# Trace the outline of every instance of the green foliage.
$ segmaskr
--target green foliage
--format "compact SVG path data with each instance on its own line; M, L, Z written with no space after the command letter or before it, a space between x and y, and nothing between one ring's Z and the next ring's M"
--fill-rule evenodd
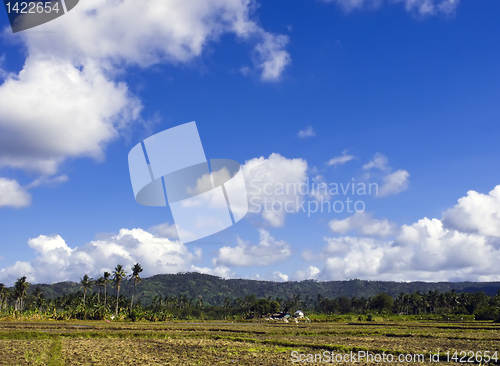
M142 266L137 263L132 269L132 275L127 279L123 266L117 265L112 275L106 272L95 283L87 274L82 277L80 284L62 283L51 285L38 285L32 291L25 277L18 278L14 289L10 290L0 284L0 317L34 319L81 320L114 320L127 319L133 321L147 320L152 321L179 320L238 320L251 319L275 313L281 310L292 314L299 309L318 321L342 320L344 316L361 320L384 319L390 316L400 320L417 319L462 321L467 320L492 320L500 318L500 291L491 296L483 292L458 292L453 289L447 293L434 290L426 292L417 291L410 293L400 292L396 295L391 294L395 291L369 294L379 288L385 288L396 283L373 282L356 280L337 282L320 282L310 281L281 283L245 280L225 280L214 276L192 273L173 275L161 275L141 279ZM493 284L476 284L465 283L452 285L475 289L487 287L493 290ZM109 297L105 286L112 280L115 288ZM437 284L414 283L405 285L432 286ZM68 291L55 296L55 289ZM104 296L100 295L104 286Z
M155 297L177 297L181 295L191 298L195 301L202 300L204 304L215 306L224 306L226 297L231 303L238 298L243 299L248 295L254 295L258 298L275 298L290 299L298 293L303 300L307 297L317 300L318 293L324 298L334 299L343 297L350 299L367 299L381 293L386 293L396 299L402 293L409 295L415 293L426 294L430 291L439 295L455 290L456 297L463 293L477 293L481 291L490 296L496 295L500 289L500 282L481 283L463 282L444 282L436 283L414 282L409 283L401 282L366 281L358 280L318 282L311 280L296 282L282 282L260 281L241 279L231 279L227 280L211 275L196 273L181 273L179 274L164 274L142 279L141 283L137 286L134 298L140 299L145 307L151 305ZM28 297L36 287L40 287L46 299L52 299L67 294L79 292L79 284L71 282L62 282L49 285L41 284L33 285L28 290ZM124 294L127 298L131 298L134 281L126 281L121 284L120 294ZM361 311L360 304L353 301L352 306L354 311ZM406 312L406 305L404 309L398 309L399 312ZM409 306L408 313L412 312Z
M381 293L372 298L371 302L370 303L370 309L378 311L380 313L384 313L382 312L388 313L392 312L393 305L394 301L392 297L389 295L385 293Z

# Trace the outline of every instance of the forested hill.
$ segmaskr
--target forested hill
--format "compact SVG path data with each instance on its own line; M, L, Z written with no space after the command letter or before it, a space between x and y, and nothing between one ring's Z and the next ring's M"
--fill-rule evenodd
M489 295L495 295L500 289L500 282L440 282L436 283L418 282L396 282L356 280L319 282L311 280L296 282L277 282L240 279L230 279L226 280L215 276L197 273L155 275L145 279L137 286L135 298L148 306L156 296L167 297L176 297L182 295L195 301L202 299L204 303L212 305L222 305L227 297L231 300L253 294L258 298L278 297L286 299L298 294L303 298L307 297L316 298L320 293L322 297L331 298L342 296L362 298L368 298L380 293L386 293L394 297L403 292L407 294L417 292L426 293L430 291L447 292L453 289L457 292L477 292L482 291ZM62 282L49 285L43 284L31 284L28 293L34 291L36 287L40 287L47 298L52 298L79 291L80 284L72 282ZM132 294L132 283L127 282L122 284L120 293L128 297ZM109 284L107 290L109 294L116 294L116 290ZM97 287L93 286L93 292L98 291Z

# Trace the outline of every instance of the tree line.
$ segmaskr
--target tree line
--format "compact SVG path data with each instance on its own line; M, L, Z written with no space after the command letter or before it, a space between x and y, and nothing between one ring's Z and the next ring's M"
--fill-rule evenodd
M500 290L496 295L490 296L482 292L469 293L452 290L447 292L431 291L425 293L417 291L410 294L402 292L397 296L393 297L383 292L372 297L356 297L340 296L332 298L324 297L320 292L315 296L295 294L285 297L271 297L259 298L254 294L233 298L225 297L222 304L209 304L199 297L181 293L176 296L155 295L147 306L143 306L141 299L136 297L136 288L141 282L142 266L138 262L131 268L128 276L123 265L117 265L112 273L106 272L94 279L86 274L80 279L78 292L65 294L47 299L39 286L28 296L29 284L25 276L17 279L12 290L0 283L0 317L24 316L34 318L73 319L101 320L106 319L120 319L161 321L179 319L249 319L268 316L281 311L292 313L299 309L308 313L329 317L346 314L365 316L369 321L374 315L442 318L446 319L466 317L477 320L495 320L500 322ZM132 289L131 296L127 297L120 293L124 281L130 282ZM110 294L109 288L114 288L114 293Z

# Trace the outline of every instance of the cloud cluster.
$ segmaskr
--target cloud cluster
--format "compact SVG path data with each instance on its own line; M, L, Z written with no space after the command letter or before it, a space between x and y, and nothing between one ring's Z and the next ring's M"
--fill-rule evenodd
M329 223L330 229L341 236L324 238L325 246L318 251L305 250L302 254L306 266L290 275L292 280L316 279L321 280L342 280L355 278L398 281L420 280L425 281L500 281L498 266L500 259L500 245L498 227L498 219L500 215L500 185L487 194L471 191L458 201L457 205L445 212L442 220L424 218L410 225L403 225L398 228L387 220L378 220L364 213L342 220L334 220ZM0 270L0 281L10 285L20 276L27 275L30 282L51 282L67 280L77 280L85 273L94 276L111 269L119 263L128 268L137 262L143 264L146 276L162 273L176 273L180 271L196 271L227 277L236 277L235 267L265 267L290 259L292 255L291 245L283 240L278 240L266 230L259 229L259 242L255 245L237 238L237 246L222 246L212 260L212 268L195 265L203 258L201 249L188 250L186 246L164 236L176 236L173 227L167 223L150 229L156 234L140 229L123 229L116 235L92 241L80 247L72 248L58 235L40 236L29 240L28 244L35 253L35 259L28 262L19 262ZM290 276L274 269L267 278L282 281L290 280ZM344 235L354 230L361 236ZM389 234L393 239L384 239Z
M284 49L288 41L288 37L267 32L251 16L257 4L252 0L210 0L202 2L195 0L182 0L164 1L146 0L142 1L139 9L136 1L130 0L117 1L101 0L88 0L80 3L67 15L44 25L44 31L54 31L41 36L26 33L22 35L31 53L48 54L78 63L88 59L97 60L105 67L127 64L147 67L154 64L167 62L174 63L188 62L201 55L208 44L219 39L224 34L229 33L255 44L256 64L261 70L263 80L274 80L280 77L284 68L290 61L288 53Z
M409 178L410 174L405 170L401 169L393 172L391 167L389 166L387 157L384 154L376 153L372 160L363 166L363 170L366 170L365 179L377 178L381 178L382 184L378 192L378 196L381 197L397 194L409 188ZM371 173L375 170L375 174Z
M496 186L489 194L483 194L470 190L466 196L458 200L458 204L444 213L443 218L443 223L447 226L463 232L476 233L480 235L500 238L500 186Z
M23 32L14 35L6 33L15 42L21 42L27 47L27 57L23 69L16 75L0 70L3 82L0 86L0 166L35 171L43 175L53 175L67 158L83 157L102 158L107 145L118 137L124 129L140 119L141 101L130 93L125 83L115 81L127 66L149 67L159 63L187 63L203 54L208 44L229 33L254 45L252 57L263 81L278 81L291 60L285 48L289 37L266 32L252 16L255 5L254 0L211 0L202 2L194 0L157 1L147 0L141 2L139 11L137 1L88 0L79 3L70 13L38 27L41 32Z
M298 187L306 182L308 165L306 161L302 159L287 159L279 154L273 153L267 159L263 157L253 159L246 161L242 167L242 171L245 178L249 203L250 212L257 211L257 207L263 208L260 213L265 220L272 226L276 227L283 226L286 214L285 210L264 210L265 204L264 200L284 203L288 201L297 201L302 202L303 196L298 192ZM284 187L281 191L279 187ZM288 191L286 187L291 187Z
M17 181L4 178L0 177L0 207L10 207L19 208L29 206L32 198L30 193L26 191L23 187L21 187Z
M36 171L42 174L49 175L56 173L59 164L69 157L89 156L102 159L104 146L117 137L120 131L138 117L142 104L129 93L125 84L108 80L101 70L90 62L80 69L67 60L50 57L29 57L26 62L23 69L18 76L9 75L0 87L0 167L6 166Z
M289 244L284 241L278 241L267 231L263 229L259 229L260 239L258 245L252 245L238 238L236 247L225 246L219 249L216 260L213 262L217 266L266 266L286 259L291 256L291 248Z
M192 270L193 264L200 260L202 253L200 249L188 250L182 243L157 236L141 229L123 229L116 235L106 239L94 240L81 247L70 248L60 235L47 236L43 235L30 239L28 243L29 247L33 249L36 255L34 260L27 262L17 262L13 265L0 270L0 281L11 285L19 276L27 275L29 282L36 282L51 283L59 281L71 280L76 281L85 273L93 277L100 275L105 271L112 271L116 264L123 264L127 270L134 264L138 262L144 266L144 276L150 276L161 273L176 273L182 271Z
M320 273L320 269L314 266L309 266L304 270L299 270L295 272L293 276L294 280L301 281L309 279L317 279L317 278Z
M343 235L353 230L357 230L362 235L386 237L394 233L395 231L395 225L386 219L380 220L374 219L370 214L363 212L359 212L343 220L333 219L328 224L330 228L334 233Z
M454 14L459 3L459 0L391 0L394 2L399 3L403 3L407 11L416 12L420 15L424 16L440 14L447 15L452 15Z
M442 220L424 218L411 225L404 225L396 230L394 225L386 220L376 220L365 214L358 214L343 220L333 220L328 224L335 233L344 234L353 229L363 235L358 237L349 236L329 237L325 238L326 245L319 253L303 252L303 258L307 261L322 262L324 266L318 278L333 280L356 278L387 280L410 280L443 281L449 280L494 281L500 280L497 266L500 259L500 233L498 229L500 221L500 185L486 195L473 191L468 192L467 196L458 200L458 204L444 213ZM382 240L367 236L384 236L380 234L394 234L394 240Z
M272 280L278 282L286 282L289 280L289 276L280 272L281 271L274 271L272 274Z
M437 14L450 15L454 14L459 3L459 0L388 0L387 3L403 3L407 11L416 13L422 16L439 15ZM376 9L382 6L385 0L324 0L322 1L336 3L348 12L356 9Z

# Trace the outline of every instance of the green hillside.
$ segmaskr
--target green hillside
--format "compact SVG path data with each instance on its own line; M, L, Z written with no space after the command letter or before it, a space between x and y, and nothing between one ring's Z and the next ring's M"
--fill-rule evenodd
M201 299L208 305L222 305L227 297L231 300L253 294L258 298L279 297L285 299L291 298L298 293L303 298L309 296L316 299L319 293L323 298L334 298L342 296L364 298L372 297L380 293L386 293L394 297L402 292L407 293L435 291L446 292L453 290L457 292L477 292L482 291L489 295L495 295L500 289L500 282L440 282L436 283L418 282L395 282L354 280L321 282L310 280L298 282L283 282L261 281L241 279L224 279L211 275L196 273L182 273L178 274L165 274L144 278L137 288L135 298L142 302L145 306L149 305L156 296L167 297L176 297L182 295L195 300ZM39 286L47 298L53 298L65 294L78 292L80 288L79 284L72 282L61 282L49 285L43 284L32 284L29 289L29 294ZM132 295L132 284L128 282L122 286L121 293L128 297ZM115 294L115 289L108 285L108 293ZM93 291L98 291L94 286Z

